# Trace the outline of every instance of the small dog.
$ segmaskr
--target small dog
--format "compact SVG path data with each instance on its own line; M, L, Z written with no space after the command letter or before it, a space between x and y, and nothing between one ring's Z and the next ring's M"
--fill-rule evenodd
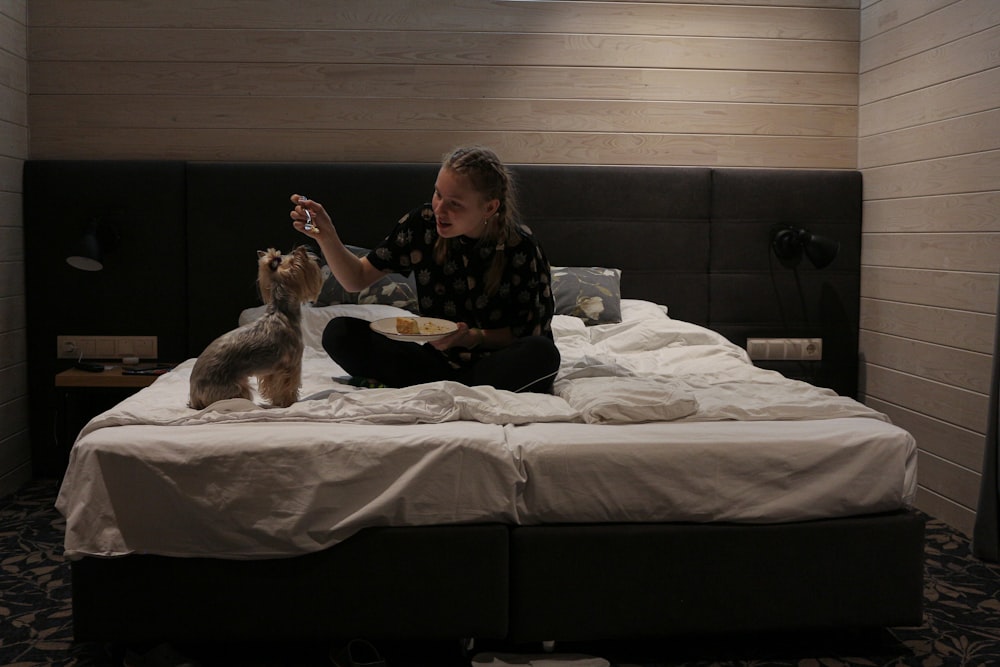
M298 246L287 256L272 248L258 254L258 284L263 302L267 305L265 314L257 320L225 334L214 340L197 359L191 374L189 407L200 410L217 401L232 398L250 398L249 376L257 376L259 393L275 407L287 407L297 401L301 378L303 346L301 331L301 303L315 300L321 291L323 280L317 257L304 246Z

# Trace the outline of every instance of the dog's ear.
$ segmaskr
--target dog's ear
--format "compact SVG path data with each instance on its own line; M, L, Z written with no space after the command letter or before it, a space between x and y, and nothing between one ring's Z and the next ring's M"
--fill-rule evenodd
M314 263L318 264L321 259L313 247L307 244L302 244L293 248L291 253L304 263Z
M258 249L257 254L258 259L259 259L265 256L268 253L265 251L259 250Z

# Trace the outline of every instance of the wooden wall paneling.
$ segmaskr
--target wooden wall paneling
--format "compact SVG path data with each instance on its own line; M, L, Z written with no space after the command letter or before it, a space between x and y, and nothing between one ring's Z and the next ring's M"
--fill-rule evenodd
M25 362L25 342L26 336L23 326L23 315L6 322L0 320L0 340L0 367L16 366ZM20 322L20 327L8 330L10 323ZM4 311L0 307L0 318L4 317Z
M713 2L711 9L674 2L616 4L605 2L562 2L555 0L514 3L501 0L464 0L443 3L438 0L340 0L335 3L319 0L298 1L292 13L285 4L265 1L218 3L207 12L198 0L176 0L170 3L146 3L140 12L133 4L104 0L83 4L58 0L32 0L31 25L40 27L169 28L300 30L304 24L302 17L308 17L308 28L314 30L371 30L374 25L383 30L483 32L544 32L712 36L857 41L859 28L857 14L847 2L820 5L776 3L770 8L754 2L731 3Z
M814 72L854 72L857 67L857 48L855 42L658 36L640 35L497 33L485 39L481 33L409 32L362 30L328 32L313 30L225 30L62 28L31 28L30 59L37 61L228 62L338 62L363 64L483 64L521 66L678 67L704 69L736 69Z
M863 266L861 277L861 295L868 298L956 309L991 314L995 311L999 278L995 274L869 266Z
M0 11L6 15L15 17L16 18L23 23L26 23L27 9L27 0L4 0L3 5Z
M19 330L23 331L25 324L25 298L23 293L10 296L0 296L0 327L3 327L8 333L13 333Z
M0 405L23 398L27 393L27 384L24 360L14 364L6 364L0 367ZM4 425L4 433L0 433L0 437L5 437L11 434L7 432L8 425ZM4 469L1 464L0 469Z
M921 452L918 456L918 469L924 472L927 477L937 480L939 484L934 488L935 492L966 507L973 507L977 506L981 475L977 472L970 470L927 452Z
M400 64L512 64L534 66L558 64L573 66L675 66L747 69L775 69L779 71L852 72L858 63L853 41L758 38L690 37L673 34L618 34L558 32L554 33L506 32L489 34L488 39L481 30L463 31L317 30L311 22L308 29L268 30L145 28L31 27L31 60L43 61L208 62L322 62ZM799 57L796 61L780 60L793 52Z
M953 80L943 81L927 88L918 89L885 99L862 105L859 110L859 136L867 137L881 133L974 113L991 110L1000 106L1000 68L995 68Z
M0 422L4 427L4 433L0 433L0 470L9 471L8 475L0 476L0 487L6 495L15 490L22 484L30 479L30 470L26 470L28 464L24 456L24 452L30 452L30 443L28 437L26 418L21 416L27 413L26 398L21 398L5 404L0 404ZM7 429L11 429L12 433L6 433Z
M449 146L485 142L511 163L564 164L611 164L848 169L856 162L856 144L851 138L633 134L566 133L450 132L270 130L255 131L251 142L244 130L193 130L98 128L85 134L66 128L32 136L32 154L37 159L92 158L96 155L114 156L118 159L196 159L246 161L436 161Z
M896 234L870 233L865 236L865 242L862 252L862 263L866 266L888 266L920 269L1000 273L1000 233L918 233Z
M870 397L865 400L867 404L889 416L892 422L911 433L915 439L919 448L951 460L971 470L981 472L983 457L984 438L982 433L960 427L877 398Z
M861 74L859 78L859 166L865 170L866 188L861 349L868 404L882 408L916 437L920 450L918 507L967 532L971 532L977 500L991 361L998 260L997 161L1000 97L1000 26L999 4L973 0L954 2L896 2L887 0L862 13ZM938 325L947 336L931 331Z
M15 91L26 94L28 90L27 77L27 68L23 57L17 55L11 52L0 49L0 86L8 91Z
M861 168L880 166L940 158L960 154L967 154L988 150L1000 149L1000 108L925 124L920 126L882 133L874 136L858 138L858 161Z
M903 199L870 200L863 203L863 216L866 231L871 233L888 232L925 232L929 231L952 232L983 232L1000 231L1000 191L921 196Z
M31 479L30 460L25 458L25 453L30 453L30 443L26 426L26 419L22 419L21 415L27 412L26 399L22 398L0 406L0 424L16 429L14 433L9 435L0 435L0 470L8 471L6 475L0 476L0 490L6 495L14 491Z
M850 106L598 100L493 99L487 104L475 99L453 99L443 106L440 100L399 98L313 98L307 103L292 105L282 96L256 96L237 100L231 97L183 96L87 95L83 96L47 95L37 96L31 112L35 127L54 128L66 123L65 107L69 104L80 105L71 121L77 127L147 128L152 127L245 129L268 128L343 130L451 130L642 133L655 132L674 134L742 134L852 137L857 127L856 109Z
M713 0L712 5L729 5L774 6L791 6L805 8L851 9L857 9L859 0ZM672 4L688 3L693 4L705 4L705 0L577 0L589 2L620 2L625 3L642 2Z
M987 407L987 395L948 385L887 368L868 364L866 370L866 396L878 398L967 429L985 434Z
M195 0L143 5L143 11L114 2L92 3L86 10L65 0L40 0L30 6L34 158L87 157L261 160L433 160L448 147L473 140L494 145L508 161L814 168L852 168L856 165L858 12L853 2L812 1L763 3L461 2L350 0L338 3L308 2L294 14L271 2L216 3L209 13Z
M24 258L23 243L23 229L18 223L20 218L14 217L0 218L0 264L7 264L23 262ZM9 287L1 289L11 289ZM8 199L6 196L1 198Z
M13 195L19 197L22 190L22 160L6 156L0 155L0 192L5 192Z
M865 169L865 196L867 200L975 192L995 192L1000 181L1000 149L978 153L905 164Z
M24 91L0 85L0 118L8 125L2 133L5 141L10 141L7 137L8 133L16 131L19 142L23 143L23 149L27 150L27 132L28 120L27 97ZM22 153L7 153L11 154L24 154Z
M1000 26L978 32L935 48L921 51L902 60L881 64L875 69L868 70L862 63L861 88L864 92L858 101L862 104L891 97L946 81L956 79L995 67L1000 63L997 49L1000 44ZM1000 5L992 4L1000 11Z
M862 12L860 23L860 38L865 41L889 30L894 29L939 9L959 1L960 0L909 0L903 3L885 3L878 0L866 0L862 6L866 7L871 6L871 10Z
M17 228L21 219L22 199L20 192L0 191L0 228ZM17 247L18 257L23 257L23 248ZM20 238L10 242L18 242ZM21 234L20 230L16 233Z
M17 122L8 121L0 119L0 153L8 155L26 155L28 150L28 131L27 126L21 123Z
M1000 4L993 0L963 0L936 9L937 3L924 4L925 14L893 29L880 33L877 39L866 39L861 45L860 72L865 73L875 68L926 52L928 48L951 43L989 27L1000 24ZM905 4L897 1L885 5L890 12ZM931 70L936 70L937 62Z
M956 347L962 349L992 355L993 345L994 316L986 314L873 299L862 296L861 304L861 329L879 332L901 337Z
M860 0L719 0L714 4L730 4L760 6L792 6L806 8L851 9L858 9ZM705 0L647 0L654 2L677 2L703 4ZM607 0L614 2L632 2L636 0Z
M989 393L991 361L991 356L942 345L895 337L875 332L861 331L860 341L865 351L865 363L887 368L985 395Z
M164 63L36 61L32 63L32 99L49 95L215 96L240 98L237 103L254 96L286 96L291 106L297 97L313 99L333 98L448 99L590 99L652 101L702 101L856 106L858 77L852 73L822 73L593 67L587 68L536 66L527 68L484 65L376 65L332 63Z
M29 143L28 130L26 125L17 121L9 121L0 119L0 153L8 155L27 155Z
M916 506L936 518L966 534L972 536L975 520L975 514L974 510L954 502L922 486L918 490L916 502Z
M7 235L5 242L18 243L22 233L21 218L22 199L20 189L21 178L20 169L21 161L0 156L0 228L5 228L3 233ZM23 243L17 246L5 247L2 252L9 258L13 258L19 261L23 260ZM11 172L16 169L16 173Z
M22 58L27 55L27 35L23 21L24 11L24 2L13 2L10 7L0 7L0 43L2 49Z
M7 0L0 4L0 497L12 492L32 477L28 431L26 326L23 235L23 226L21 208L21 161L28 156L28 83L26 6L24 0Z
M917 507L924 508L929 513L933 512L932 516L940 516L957 528L962 530L974 520L974 509L977 504L981 475L955 465L925 452L921 451L918 457L918 467L921 471L918 493ZM921 491L937 496L938 500L928 505L924 504Z
M23 261L0 261L0 298L16 297L24 294L24 268Z

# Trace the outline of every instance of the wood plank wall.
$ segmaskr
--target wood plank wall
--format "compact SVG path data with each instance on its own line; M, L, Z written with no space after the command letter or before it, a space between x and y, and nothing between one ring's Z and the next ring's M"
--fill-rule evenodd
M21 175L23 159L28 156L28 82L26 0L0 0L0 496L12 491L30 478L30 447L27 428L27 386L22 208L21 203Z
M171 158L205 160L306 160L435 161L453 145L476 142L493 145L507 162L847 168L856 167L858 0L577 1L535 0L360 0L280 2L272 0L131 0L32 0L29 6L31 86L31 153L34 158Z
M864 0L861 12L861 61L859 85L859 165L864 171L865 195L862 264L861 347L864 360L863 387L869 405L881 409L916 436L919 446L919 507L971 534L978 494L984 442L1000 265L1000 1L984 0Z

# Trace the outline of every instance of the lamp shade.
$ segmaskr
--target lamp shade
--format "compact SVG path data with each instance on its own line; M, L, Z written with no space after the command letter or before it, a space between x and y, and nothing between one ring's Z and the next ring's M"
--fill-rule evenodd
M772 234L771 244L773 251L778 258L784 260L796 260L804 253L815 267L821 269L833 262L839 252L840 242L829 238L814 234L803 228L785 227L777 230Z
M66 258L66 262L71 266L80 270L89 271L101 271L104 266L105 254L113 250L116 243L117 237L113 229L107 225L95 221L88 224L87 229L77 242L73 250Z

